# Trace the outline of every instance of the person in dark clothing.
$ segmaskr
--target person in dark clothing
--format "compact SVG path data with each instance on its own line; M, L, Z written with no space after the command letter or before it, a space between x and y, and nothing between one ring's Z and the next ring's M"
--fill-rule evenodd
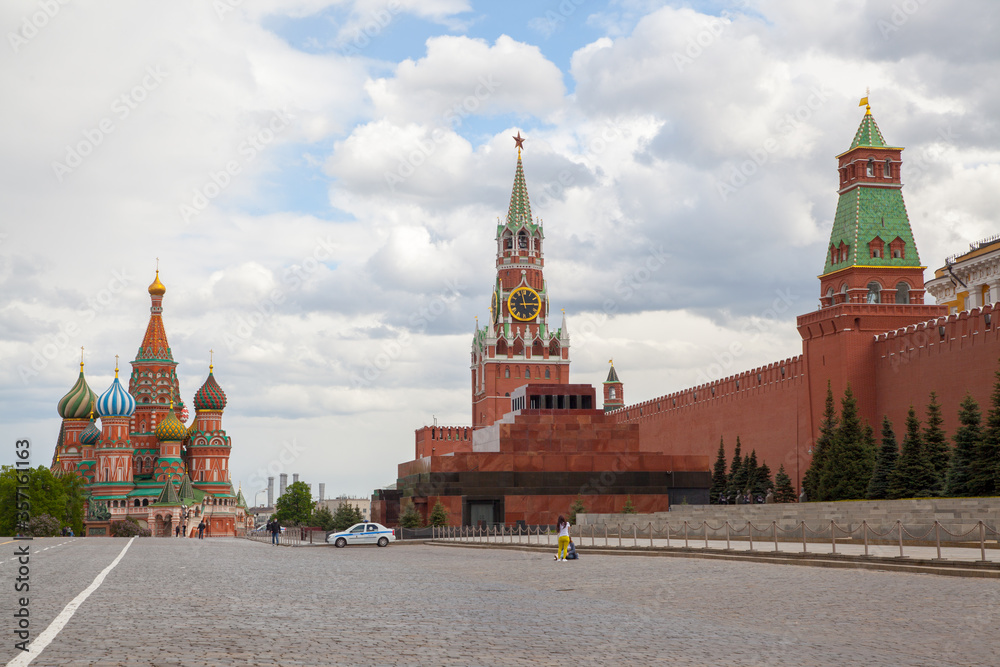
M206 527L205 523L202 519L198 525L198 537L199 539L203 539Z
M574 543L570 540L568 547L566 558L566 560L571 560L578 559L578 556L575 547Z
M279 536L281 532L281 528L279 520L273 519L270 524L270 528L272 535L272 545L279 545Z
M175 527L175 537L179 537L180 533L180 527L179 525Z

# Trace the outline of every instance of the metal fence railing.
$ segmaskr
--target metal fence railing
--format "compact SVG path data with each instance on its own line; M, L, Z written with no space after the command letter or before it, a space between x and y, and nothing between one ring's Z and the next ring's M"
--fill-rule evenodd
M792 553L835 554L872 557L922 558L1000 562L999 532L981 521L965 532L953 532L936 521L922 532L908 529L899 521L880 531L865 521L853 526L838 525L835 521L812 527L801 521L790 527L779 526L776 521L758 526L749 521L739 524L728 522L715 526L706 521L663 522L658 528L652 524L580 525L571 527L570 534L579 547L682 547L688 549ZM476 543L557 545L556 535L550 526L498 525L481 526L446 526L430 528L432 539Z

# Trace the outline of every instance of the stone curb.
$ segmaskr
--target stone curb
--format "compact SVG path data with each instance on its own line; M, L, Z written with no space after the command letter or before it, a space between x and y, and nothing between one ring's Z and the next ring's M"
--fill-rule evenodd
M926 559L865 557L835 554L730 553L670 547L624 547L617 549L587 547L580 550L582 556L595 555L699 558L713 560L753 562L775 564L851 569L877 570L965 577L1000 579L1000 563L986 562L935 561ZM460 543L432 540L425 540L424 545L466 548L494 548L526 551L553 552L553 546L539 545L484 543Z

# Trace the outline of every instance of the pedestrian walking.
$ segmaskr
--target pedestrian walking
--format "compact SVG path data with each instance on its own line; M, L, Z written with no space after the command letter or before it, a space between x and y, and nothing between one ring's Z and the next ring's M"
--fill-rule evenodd
M180 527L179 525L175 527L175 537L179 537L180 533Z
M198 539L203 539L206 526L206 525L203 519L198 525Z
M564 517L560 515L557 522L558 551L555 557L556 561L565 561L568 548L570 542L569 531L569 524Z
M270 523L270 528L272 536L272 545L279 545L279 537L281 530L280 522L276 519L273 519Z

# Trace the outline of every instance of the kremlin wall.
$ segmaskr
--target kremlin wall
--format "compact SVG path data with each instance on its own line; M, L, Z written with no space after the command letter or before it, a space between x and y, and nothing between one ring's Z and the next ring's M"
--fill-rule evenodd
M975 250L979 263L990 260L990 270L976 269L972 275L992 277L991 283L968 286L948 265L935 273L935 292L976 307L956 313L954 306L925 304L924 273L902 194L903 148L887 144L868 106L849 149L837 156L838 201L818 293L819 309L797 317L801 354L698 386L630 404L624 403L624 385L613 365L604 386L604 411L593 405L570 405L569 396L596 395L590 385L569 385L570 337L565 315L558 329L550 328L549 287L543 278L542 221L532 218L520 152L523 139L517 135L518 159L508 216L497 228L497 278L493 290L490 321L475 331L472 349L472 427L434 426L416 430L415 459L398 465L397 490L372 505L382 518L398 516L398 504L412 502L425 520L437 501L447 509L449 525L492 523L551 524L579 498L588 513L619 513L629 501L638 512L666 511L674 503L707 504L711 465L722 437L730 459L739 435L744 452L752 451L775 472L782 464L797 488L809 465L829 386L838 402L849 384L857 399L860 417L877 429L886 414L900 433L910 405L922 416L932 391L943 408L946 432L955 432L959 403L968 392L983 406L988 404L1000 358L1000 336L993 321L993 302L1000 301L1000 252Z

